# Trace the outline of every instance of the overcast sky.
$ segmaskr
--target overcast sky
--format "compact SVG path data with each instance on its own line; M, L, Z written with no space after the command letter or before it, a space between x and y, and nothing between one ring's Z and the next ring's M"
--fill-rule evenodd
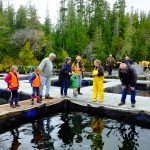
M59 4L60 0L3 0L5 5L5 7L8 3L8 2L14 5L16 11L18 9L20 5L25 5L29 3L30 2L35 5L36 9L38 10L38 14L40 18L40 21L43 22L46 14L47 9L47 5L48 3L48 7L50 15L51 20L53 24L55 24L57 20L58 12L59 8ZM134 11L136 9L140 10L144 10L145 12L149 12L150 10L150 0L126 0L126 7L127 5L126 11L130 11L132 6L134 7ZM107 0L111 5L111 7L116 0Z

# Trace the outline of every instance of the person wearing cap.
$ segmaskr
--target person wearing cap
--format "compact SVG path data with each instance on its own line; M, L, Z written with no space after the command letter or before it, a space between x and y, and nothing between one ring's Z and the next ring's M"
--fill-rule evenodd
M106 64L108 71L108 76L111 76L112 74L112 69L115 64L115 60L112 56L111 53L108 58L106 60Z
M136 88L135 90L137 79L137 74L134 68L132 67L131 66L131 65L125 63L121 63L119 67L119 77L121 81L122 85L122 96L121 101L118 105L120 106L125 104L126 96L127 96L128 88L130 88L131 96L131 107L135 107L136 99L135 101L136 92Z
M52 99L54 98L49 95L50 88L50 84L51 80L50 81L53 71L53 65L52 61L56 58L56 55L54 53L50 53L49 57L43 59L38 67L40 71L40 101L42 101L43 89L44 85L46 85L45 99Z
M83 73L84 69L84 64L85 63L81 62L81 56L78 55L76 58L75 62L72 64L72 67L76 67L78 70L79 71L78 76L78 86L77 91L78 89L78 94L82 95L82 92L81 94L80 90L82 86Z
M70 83L70 78L72 74L71 71L71 67L70 62L71 64L71 58L70 57L66 57L64 64L63 64L59 74L59 80L61 89L60 87L60 93L62 98L66 97L69 98L69 95L68 97L67 93Z

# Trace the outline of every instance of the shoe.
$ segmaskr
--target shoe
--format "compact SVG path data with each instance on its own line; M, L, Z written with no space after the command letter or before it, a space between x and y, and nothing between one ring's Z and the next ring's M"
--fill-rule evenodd
M83 95L83 93L78 93L79 95Z
M65 98L65 96L63 95L61 95L61 98Z
M100 102L104 102L104 100L100 100Z
M42 101L38 100L37 103L42 103Z
M44 97L46 98L44 99L53 99L53 97L51 97L48 95Z
M133 104L132 102L131 107L133 107L134 109L135 105L134 102Z
M97 102L97 100L92 100L92 102Z
M42 97L41 95L39 100L42 101Z
M10 105L11 108L16 108L16 106L14 105Z
M75 98L79 95L77 93L73 92L73 97Z
M14 105L17 107L20 107L20 105L18 104Z
M120 106L125 105L125 103L123 102L121 102L117 105Z
M65 98L71 98L67 95L65 95Z

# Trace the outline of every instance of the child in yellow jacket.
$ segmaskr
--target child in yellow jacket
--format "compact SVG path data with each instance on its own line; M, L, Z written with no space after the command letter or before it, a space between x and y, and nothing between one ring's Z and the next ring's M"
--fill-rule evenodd
M100 102L103 102L104 100L104 82L103 84L104 80L104 70L102 66L101 65L101 61L97 59L94 61L94 64L95 68L94 68L92 76L94 77L93 82L93 98L92 96L93 102L96 102L97 100L98 95L100 95Z

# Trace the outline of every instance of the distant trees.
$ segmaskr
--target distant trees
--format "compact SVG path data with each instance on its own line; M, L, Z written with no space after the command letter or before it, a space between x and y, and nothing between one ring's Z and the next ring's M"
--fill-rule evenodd
M111 53L118 59L122 59L125 55L129 55L133 60L138 61L145 59L150 60L150 13L134 11L132 7L130 14L125 12L126 6L125 0L116 0L111 10L108 0L60 0L60 7L56 25L52 25L49 15L48 7L44 23L40 23L36 8L30 4L24 6L20 6L16 13L12 4L5 8L3 6L3 0L0 0L0 66L5 66L8 59L9 60L8 65L21 63L27 65L36 64L51 52L55 52L58 56L56 62L61 63L67 55L71 56L73 59L78 54L83 56L85 62L91 62L93 59L98 58L105 62L106 57ZM25 59L31 60L29 62Z

